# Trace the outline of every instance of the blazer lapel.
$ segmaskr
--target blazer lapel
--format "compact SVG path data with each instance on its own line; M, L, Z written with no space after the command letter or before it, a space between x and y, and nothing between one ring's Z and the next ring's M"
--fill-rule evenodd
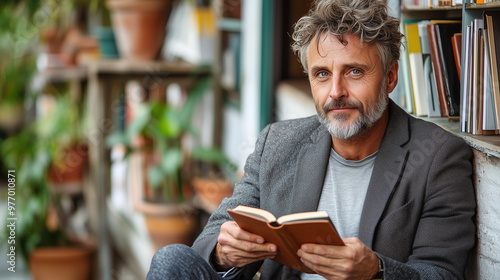
M329 132L320 124L317 130L311 136L311 141L303 146L300 151L297 160L297 167L294 178L292 194L292 202L289 206L289 212L294 213L301 212L316 211L318 205L325 176L332 144Z
M390 118L382 144L378 152L365 200L360 223L359 238L364 244L371 248L376 227L380 219L394 189L400 181L402 174L408 155L408 150L402 147L409 139L409 122L408 115L401 109L391 101L389 108Z

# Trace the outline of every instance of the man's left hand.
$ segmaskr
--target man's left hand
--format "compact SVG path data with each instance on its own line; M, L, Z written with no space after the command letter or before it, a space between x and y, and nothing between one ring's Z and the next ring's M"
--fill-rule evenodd
M304 264L313 270L318 274L328 279L371 279L378 272L379 264L378 258L373 251L366 246L357 238L345 238L343 240L346 246L323 245L317 244L305 244L298 250L298 254Z

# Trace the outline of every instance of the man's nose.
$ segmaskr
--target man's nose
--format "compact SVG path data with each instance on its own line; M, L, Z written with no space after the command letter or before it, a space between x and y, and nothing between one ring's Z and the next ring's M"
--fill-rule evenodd
M332 77L330 81L330 85L329 96L332 99L337 100L348 97L348 92L346 86L346 82L342 77L341 75L332 75Z

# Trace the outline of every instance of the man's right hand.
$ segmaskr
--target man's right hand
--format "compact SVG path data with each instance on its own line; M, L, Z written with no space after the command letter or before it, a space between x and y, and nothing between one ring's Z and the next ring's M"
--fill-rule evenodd
M218 241L216 249L216 259L217 265L226 270L235 267L241 267L254 262L268 258L272 258L276 255L277 249L277 245L270 243L266 243L263 237L251 233L243 230L234 221L229 221L222 224L220 233L218 237Z

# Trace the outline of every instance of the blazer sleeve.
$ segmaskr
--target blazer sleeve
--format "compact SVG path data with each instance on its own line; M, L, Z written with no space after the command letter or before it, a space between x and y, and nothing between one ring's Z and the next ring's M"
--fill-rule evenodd
M224 198L218 208L210 217L202 232L195 241L192 247L208 262L212 265L212 258L217 243L217 239L220 232L220 228L223 223L232 220L226 209L232 209L239 205L244 205L258 208L260 205L259 171L261 158L270 128L269 124L261 133L257 139L254 152L248 157L244 169L244 175L240 182L235 185L232 197ZM246 266L242 271L238 279L251 279L253 275L257 272L262 262L258 262Z
M425 183L422 205L418 212L420 216L412 247L412 253L406 263L399 262L379 254L379 258L383 261L385 270L384 279L463 279L468 255L475 243L475 227L474 223L475 207L475 195L472 180L472 150L462 139L452 136L434 154L430 163ZM427 172L422 169L417 172Z

